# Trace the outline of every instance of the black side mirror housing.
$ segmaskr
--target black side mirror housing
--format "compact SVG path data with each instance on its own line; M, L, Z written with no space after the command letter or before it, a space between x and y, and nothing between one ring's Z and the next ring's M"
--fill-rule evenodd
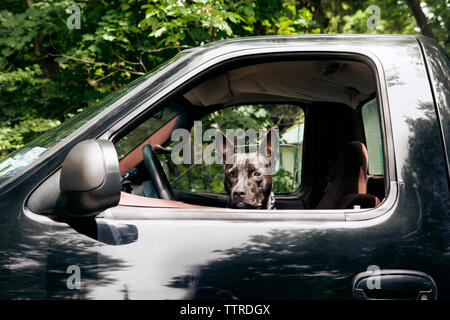
M105 140L86 140L77 144L68 154L59 173L55 174L36 189L30 197L28 203L29 209L33 212L41 214L75 217L87 217L94 216L107 208L115 206L119 203L121 190L119 162L116 151L112 142Z

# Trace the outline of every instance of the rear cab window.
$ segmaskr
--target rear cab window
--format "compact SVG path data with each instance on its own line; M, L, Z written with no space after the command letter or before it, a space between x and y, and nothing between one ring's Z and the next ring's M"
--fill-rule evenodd
M368 171L369 175L374 175L381 176L384 174L383 155L383 149L381 133L380 126L380 121L377 102L376 97L362 106L361 112L363 121L366 144L368 155L369 161Z

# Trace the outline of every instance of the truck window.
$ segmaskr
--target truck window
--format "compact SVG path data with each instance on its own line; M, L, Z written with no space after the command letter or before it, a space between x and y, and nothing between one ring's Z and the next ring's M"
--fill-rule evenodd
M364 128L365 137L367 150L368 154L368 173L371 175L383 175L384 170L383 165L383 151L380 127L380 123L377 102L376 97L368 102L364 105L361 110Z

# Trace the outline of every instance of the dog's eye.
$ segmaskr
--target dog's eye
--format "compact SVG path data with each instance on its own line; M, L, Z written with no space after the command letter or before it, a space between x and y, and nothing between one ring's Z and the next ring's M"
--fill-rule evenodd
M236 172L234 171L231 172L227 175L231 178L235 178L236 176Z
M257 171L255 171L254 170L253 175L258 177L261 176L261 173Z

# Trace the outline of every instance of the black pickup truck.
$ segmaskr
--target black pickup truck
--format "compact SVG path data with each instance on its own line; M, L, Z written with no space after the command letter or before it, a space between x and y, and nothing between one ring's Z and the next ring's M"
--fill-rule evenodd
M449 180L450 120L449 59L437 42L422 36L310 35L243 38L223 41L181 52L171 60L4 159L0 163L0 299L416 299L450 299L450 211ZM199 161L190 166L173 163L174 131L190 132L200 120L204 128L230 128L242 120L251 127L255 118L276 125L280 135L279 174L274 175L275 210L230 209L222 184L224 177L220 167ZM358 150L349 151L348 146L357 144Z

